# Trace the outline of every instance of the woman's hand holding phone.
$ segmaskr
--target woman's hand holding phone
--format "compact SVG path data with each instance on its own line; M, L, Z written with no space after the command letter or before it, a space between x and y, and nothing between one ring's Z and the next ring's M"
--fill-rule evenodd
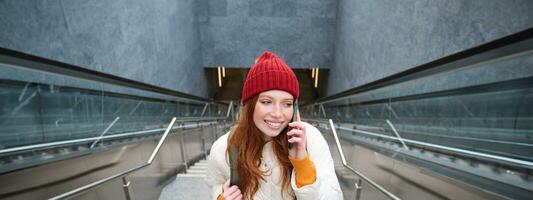
M306 149L306 137L305 126L300 120L299 116L296 116L297 120L290 123L289 122L289 127L291 127L291 129L287 134L289 139L288 140L289 143L293 143L293 147L289 149L289 156L290 156L295 159L299 160L304 158L307 152ZM299 115L298 111L294 114Z
M223 186L223 196L224 200L242 200L243 198L242 192L240 190L236 185L234 185L230 187L229 180L225 182Z

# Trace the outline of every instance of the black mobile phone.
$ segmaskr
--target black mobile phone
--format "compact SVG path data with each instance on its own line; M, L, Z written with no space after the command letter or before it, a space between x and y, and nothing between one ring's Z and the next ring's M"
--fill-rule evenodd
M298 121L299 121L299 113L298 100L296 100L293 105L293 116L291 122ZM293 143L289 143L288 146L289 150L290 149L295 145ZM294 137L295 136L290 136L290 138Z
M234 185L237 185L238 186L240 181L238 175L237 169L236 168L232 168L230 172L230 187Z
M235 146L231 146L230 148L229 155L230 173L230 187L234 185L239 185L240 181L237 169L237 165L236 161L237 157L237 149Z

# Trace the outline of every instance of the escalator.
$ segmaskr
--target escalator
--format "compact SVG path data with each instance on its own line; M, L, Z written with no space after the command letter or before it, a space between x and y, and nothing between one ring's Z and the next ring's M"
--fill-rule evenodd
M346 199L450 199L529 199L533 194L532 170L533 166L533 70L533 41L530 29L417 67L336 95L320 99L302 109L307 117L322 129L337 163L337 174L342 183ZM340 145L345 153L344 157L338 153L332 129L336 129ZM384 190L378 189L363 178L354 174L354 170L365 175Z
M529 199L533 194L533 136L533 28L413 68L355 88L302 105L301 110L303 119L319 128L330 146L345 199ZM212 143L231 127L238 115L238 106L234 103L215 102L199 97L6 49L0 49L0 170L0 199L158 199L163 189L165 195L176 196L206 189L185 187L190 185L179 177L202 176L193 173L208 154Z
M158 197L161 190L167 183L175 179L175 174L186 170L188 166L205 157L213 140L232 122L233 112L227 112L230 105L219 103L146 84L108 75L74 66L1 48L0 77L0 126L0 199L32 199L55 198L100 199L153 199Z

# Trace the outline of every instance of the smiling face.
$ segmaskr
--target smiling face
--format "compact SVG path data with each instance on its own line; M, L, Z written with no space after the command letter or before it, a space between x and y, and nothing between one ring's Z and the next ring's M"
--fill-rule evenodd
M256 104L254 109L253 118L255 124L258 129L268 138L276 137L287 125L291 121L293 112L293 97L290 93L280 90L271 90L260 93Z

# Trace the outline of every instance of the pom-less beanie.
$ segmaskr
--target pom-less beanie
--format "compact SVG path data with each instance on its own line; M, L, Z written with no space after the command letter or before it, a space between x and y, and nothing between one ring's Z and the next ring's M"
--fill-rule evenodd
M295 100L299 98L299 84L295 74L284 61L277 57L273 52L265 51L258 59L256 63L251 68L246 78L243 89L241 100L242 104L246 103L251 97L262 92L270 90L282 90L291 94Z

